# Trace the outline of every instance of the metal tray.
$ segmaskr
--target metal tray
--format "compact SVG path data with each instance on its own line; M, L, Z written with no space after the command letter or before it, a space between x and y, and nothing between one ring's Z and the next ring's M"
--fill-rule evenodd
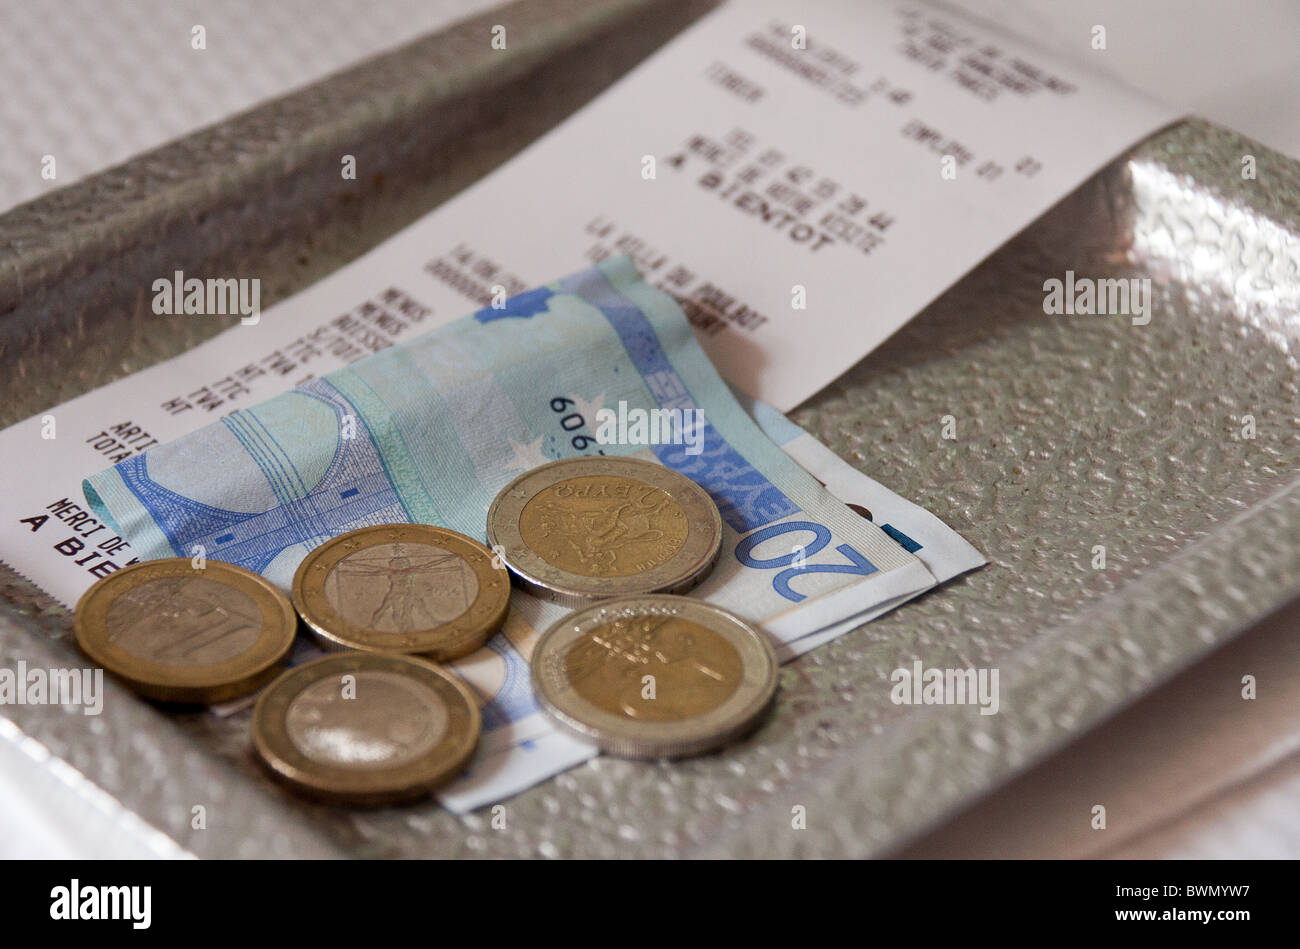
M1106 168L951 289L888 342L792 415L850 462L947 521L986 553L992 564L783 667L776 714L746 743L705 759L652 765L601 757L508 801L506 830L493 830L486 812L458 818L432 804L363 813L306 804L271 785L250 759L246 717L160 711L113 687L97 720L55 707L0 706L0 758L15 780L42 781L51 801L149 854L185 850L200 856L854 856L887 854L1127 704L1300 592L1300 165L1241 137L1195 120L1164 130ZM258 272L280 298L359 254L528 143L708 7L705 2L514 3L0 216L0 426L190 347L215 321L146 323L148 282L157 271ZM48 665L73 663L69 615L17 574L0 566L0 658ZM1001 712L985 717L969 706L898 707L889 700L889 672L916 659L931 667L990 666L1001 670ZM1065 274L1151 279L1154 317L1143 327L1119 317L1045 316L1042 283ZM337 155L350 152L374 172L362 197L337 189ZM501 55L480 40L499 21L528 41ZM941 439L942 416L956 416L958 439ZM1091 569L1094 545L1107 547L1107 569ZM192 828L191 807L207 807L207 829ZM5 479L22 477L21 459L5 459ZM1257 178L1241 178L1245 154L1256 156ZM806 808L807 830L791 827L794 806Z

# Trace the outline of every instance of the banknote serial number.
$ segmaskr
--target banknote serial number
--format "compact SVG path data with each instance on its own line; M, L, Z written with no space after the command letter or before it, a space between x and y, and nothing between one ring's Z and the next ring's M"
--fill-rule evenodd
M577 403L571 398L556 396L549 400L550 409L556 416L559 425L569 439L569 444L576 450L590 455L589 449L598 443L594 435L588 433L588 424L586 418L578 409ZM594 454L604 456L604 450L596 450Z

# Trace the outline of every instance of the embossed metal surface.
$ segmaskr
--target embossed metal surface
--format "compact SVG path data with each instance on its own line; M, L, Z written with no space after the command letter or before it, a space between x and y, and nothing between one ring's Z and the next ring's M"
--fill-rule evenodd
M431 804L361 813L305 803L272 787L248 754L248 712L222 720L206 713L163 715L111 684L100 719L56 707L0 708L0 740L20 742L34 766L47 750L196 855L754 856L883 854L1024 768L1300 592L1300 369L1300 166L1254 143L1197 121L1158 134L1105 169L925 310L893 338L793 416L862 470L945 519L986 553L992 564L781 668L781 702L753 737L714 756L667 764L600 758L510 800L508 831L491 830L486 812L459 818ZM283 294L354 254L493 162L573 102L573 83L588 90L627 65L627 50L650 41L645 18L622 36L623 63L602 59L614 40L569 50L562 67L450 110L469 126L476 116L495 145L476 163L449 150L435 172L395 147L382 193L353 209L322 199L310 245L299 214L287 231L239 225L276 212L304 180L287 160L251 195L209 167L203 188L181 188L215 136L243 154L256 144L268 169L321 126L320 114L286 101L1 218L0 309L5 425L195 342L200 322L169 324L188 336L162 338L144 332L145 299L130 303L126 274L145 275L163 247L182 246L197 259L262 259ZM1002 671L1000 713L982 718L969 707L902 707L889 701L889 671L919 658L928 666L994 665ZM48 664L70 663L69 616L19 577L4 573L0 655ZM1119 318L1044 316L1042 282L1070 270L1082 276L1151 278L1153 320L1144 327ZM113 212L128 179L160 190L169 220ZM408 50L370 76L402 91ZM190 828L190 807L203 802L213 816L204 832ZM511 126L497 107L505 94L520 96ZM1258 178L1242 180L1242 155L1257 157ZM941 439L941 417L955 416L958 439ZM374 124L378 147L403 121ZM1094 546L1107 547L1107 569L1091 569ZM807 830L791 828L793 806L806 808ZM93 267L72 241L85 238L98 256ZM347 76L325 85L332 97L346 94ZM1241 438L1249 414L1256 437Z

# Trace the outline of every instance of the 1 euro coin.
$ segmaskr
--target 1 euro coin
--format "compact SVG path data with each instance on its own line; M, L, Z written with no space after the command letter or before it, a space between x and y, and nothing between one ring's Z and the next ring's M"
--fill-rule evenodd
M272 680L292 649L298 621L290 602L274 584L245 568L213 560L196 569L189 558L169 558L133 564L107 576L85 593L75 609L74 630L79 649L143 697L164 701L216 704L246 695Z
M324 801L372 806L417 799L459 774L476 747L482 723L477 703L467 687L450 673L424 660L400 655L354 652L321 658L294 668L280 677L261 695L253 712L253 744L258 757L277 779L306 795Z
M362 528L337 536L311 551L297 569L292 586L293 603L318 642L325 648L419 654L444 663L477 650L503 623L508 610L510 585L506 570L495 567L493 555L482 544L466 536L444 528L418 524L392 524Z

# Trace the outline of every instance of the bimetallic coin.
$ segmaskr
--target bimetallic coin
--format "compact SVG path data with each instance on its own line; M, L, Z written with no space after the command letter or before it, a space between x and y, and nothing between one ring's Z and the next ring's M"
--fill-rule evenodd
M288 598L271 582L243 567L211 560L198 570L187 557L140 562L110 574L85 593L75 609L74 630L78 646L89 658L118 677L141 696L162 701L216 703L250 694L272 679L291 651L298 619Z
M450 661L478 649L503 623L508 609L510 585L506 570L494 568L492 552L473 539L448 529L418 524L394 524L369 527L345 533L312 550L299 566L292 584L293 603L316 638L324 648L419 654L440 661Z
M517 477L499 493L488 511L487 541L498 552L520 585L535 595L577 608L595 599L654 592L681 593L701 582L715 565L721 548L722 524L717 507L704 489L678 472L649 461L617 457L584 457L548 463Z
M743 735L756 725L775 693L777 664L773 649L764 635L726 611L696 599L663 595L645 595L600 602L556 622L538 641L531 660L534 690L540 703L565 729L609 752L627 757L652 759L681 757L713 750Z
M481 729L481 716L474 695L455 676L424 660L400 655L351 652L308 662L282 675L259 699L253 713L253 738L256 754L275 776L302 793L326 801L364 805L395 803L421 797L459 773L474 751Z

